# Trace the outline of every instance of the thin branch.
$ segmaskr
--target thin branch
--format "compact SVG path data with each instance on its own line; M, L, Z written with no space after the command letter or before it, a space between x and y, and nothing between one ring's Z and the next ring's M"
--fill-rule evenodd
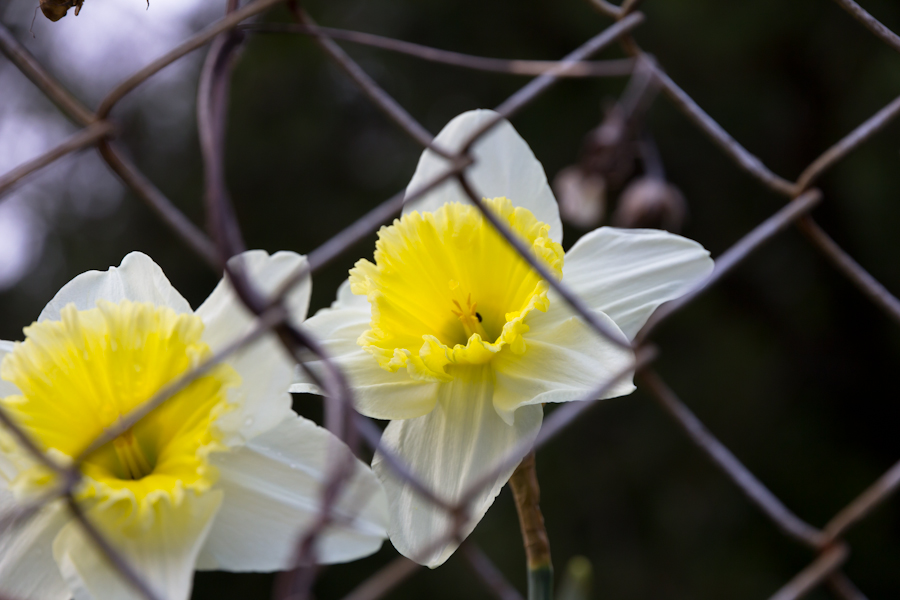
M411 194L400 192L383 202L352 224L344 229L314 250L308 256L308 264L300 267L286 279L273 296L270 302L280 302L293 287L308 276L329 263L356 243L370 234L403 208L404 204L411 204L448 179L454 176L473 163L472 159L466 157L459 160L445 172L434 178Z
M616 19L620 18L622 15L620 8L611 3L606 0L587 0L590 5L601 14Z
M0 49L18 68L25 75L55 104L68 116L81 126L86 126L99 119L94 114L48 73L40 63L20 44L6 27L0 24Z
M875 114L826 151L802 172L795 185L795 192L798 193L805 190L826 171L852 151L859 146L884 127L900 114L900 97L898 97Z
M623 338L620 332L612 330L609 326L598 318L595 312L579 296L575 294L552 273L544 261L536 256L512 230L490 209L486 206L482 198L471 186L464 173L457 175L457 180L463 190L485 218L495 229L563 299L574 311L578 313L591 328L604 338L621 348L631 348L631 344Z
M103 119L107 116L114 105L127 94L150 77L177 60L189 53L205 45L219 34L235 27L241 22L270 8L285 0L256 0L228 15L192 36L172 50L131 75L110 91L101 102L97 112L97 118Z
M374 453L380 454L395 476L409 484L413 490L428 501L449 513L459 510L441 498L428 488L414 475L409 467L395 454L384 446L382 442L382 431L367 418L357 413L354 418L356 427L363 439Z
M321 30L307 13L300 8L293 12L300 23L317 31L313 34L318 44L357 85L373 104L377 107L408 135L419 144L446 158L453 158L449 153L433 144L433 136L400 105L393 97L388 94L338 45L325 33Z
M563 64L559 61L507 59L490 58L449 51L368 33L318 26L281 23L262 23L240 26L244 30L256 33L284 33L310 35L326 35L330 38L382 49L415 57L427 61L487 72L527 76L538 76L559 68ZM557 76L578 78L626 76L630 74L635 61L631 59L613 59L615 60L580 62L576 63Z
M787 584L772 596L768 600L796 600L803 597L817 587L825 579L845 562L848 556L849 552L846 546L842 544L828 548L812 563L797 575Z
M241 232L226 186L224 170L226 117L231 75L237 53L245 36L237 29L217 37L213 42L201 71L197 100L197 124L205 178L204 195L208 227L211 236L215 240L219 258L222 263L245 250Z
M468 519L468 505L483 488L492 483L500 473L518 464L523 456L529 452L537 450L598 403L597 398L602 396L612 387L631 373L639 371L656 358L657 352L654 346L645 346L638 350L633 363L584 396L580 400L569 402L557 409L543 421L541 429L533 444L527 441L521 442L510 451L497 463L464 491L452 513L454 521L448 529L420 551L419 556L427 556L451 541L462 542L459 532Z
M793 221L806 214L821 201L822 196L817 188L806 192L787 204L771 217L756 227L716 259L713 272L690 292L675 300L669 302L658 308L634 339L639 344L666 319L689 304L718 281L762 245L784 229Z
M759 159L740 144L717 122L711 117L661 69L657 69L657 75L664 91L678 108L728 156L740 167L755 177L765 185L777 193L788 196L793 196L795 189L794 184L771 171Z
M824 528L825 541L830 542L840 537L851 527L867 516L871 511L896 492L900 484L900 460L851 503L837 514Z
M31 455L47 468L57 474L64 476L66 472L64 468L48 457L37 445L31 438L8 413L6 408L0 403L0 422L10 431L21 446Z
M475 495L488 485L502 472L517 465L528 452L538 450L587 411L594 407L605 393L624 379L644 368L654 360L658 354L654 346L644 346L636 352L634 361L578 400L566 403L555 410L543 421L540 431L533 444L529 442L521 442L502 459L464 491L458 504L458 508L465 508Z
M67 504L73 516L79 523L91 541L105 558L123 577L131 586L148 600L162 600L143 578L120 554L86 516L77 502L71 495L66 495Z
M421 570L421 566L403 556L399 556L379 571L367 579L342 600L378 600L383 597L393 589Z
M37 157L13 169L0 177L0 198L19 181L31 174L53 163L64 156L88 146L109 135L113 132L113 125L106 121L100 121L91 124L76 133L57 146Z
M271 328L284 321L288 316L282 307L276 306L258 317L256 322L249 332L222 348L201 364L186 372L160 389L148 400L107 428L84 449L75 456L72 469L76 468L92 454L130 429L151 412L230 356L269 332Z
M822 533L798 517L788 508L734 456L732 452L719 441L673 392L653 370L647 368L640 376L640 381L690 438L740 489L759 508L787 535L812 548L819 548L822 541Z
M858 4L852 0L836 0L837 3L867 28L897 51L900 51L900 37L881 23L865 10Z
M844 573L837 571L830 575L826 581L827 586L832 593L841 600L868 600L867 598Z
M101 155L113 170L173 231L179 238L217 273L221 272L222 267L215 247L208 237L163 195L137 168L125 155L114 142L103 140L98 147Z
M809 216L805 215L797 221L797 226L800 230L832 263L841 273L855 285L874 303L881 308L894 320L900 323L900 301L851 257Z
M479 546L470 540L462 544L461 549L463 554L473 571L477 574L488 589L500 600L522 600L522 596L506 579L501 572Z
M641 24L645 19L643 14L638 12L627 16L591 39L574 51L564 57L558 66L536 78L511 96L495 109L502 118L509 118L549 88L561 77L571 69L594 54L600 51ZM492 125L488 124L483 131L478 131L472 137L473 141L485 133Z

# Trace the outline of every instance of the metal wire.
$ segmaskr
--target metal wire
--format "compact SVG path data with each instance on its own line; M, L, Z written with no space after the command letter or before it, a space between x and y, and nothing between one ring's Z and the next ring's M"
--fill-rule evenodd
M900 488L900 462L842 509L821 531L794 514L711 433L655 372L646 370L659 353L647 340L657 324L690 302L791 223L796 223L812 244L867 297L900 323L900 302L823 231L807 213L821 200L821 193L810 185L900 114L899 97L821 154L792 182L774 173L719 125L629 37L645 18L635 11L640 0L627 0L619 7L605 0L587 0L592 7L615 22L561 61L519 61L476 57L362 33L320 27L291 0L256 0L241 8L229 0L225 16L114 87L93 112L52 77L0 23L0 51L81 129L57 147L1 176L0 195L29 175L71 153L94 145L103 159L192 252L219 274L225 270L241 300L257 318L250 332L157 393L94 440L69 466L55 463L2 408L0 421L35 459L60 477L60 487L37 502L0 518L3 528L37 513L42 503L62 499L98 549L133 587L150 600L156 593L90 521L75 496L83 458L130 428L174 394L233 353L272 331L300 364L312 357L326 366L320 385L328 397L325 421L330 430L353 447L359 438L379 448L379 429L353 410L353 393L340 370L314 338L290 325L283 301L292 288L395 215L407 198L400 192L309 254L309 265L298 270L270 298L259 294L240 264L226 266L226 260L243 249L240 227L227 194L224 172L225 122L230 75L244 31L295 33L314 36L322 48L378 108L415 141L450 160L448 171L423 188L419 195L454 177L497 230L555 287L596 333L622 345L564 283L555 281L486 208L465 174L475 161L467 151L500 120L488 123L456 154L434 146L432 135L340 48L335 39L366 44L432 61L477 70L538 76L499 106L500 117L508 117L524 108L560 78L627 75L650 77L683 113L739 167L753 176L766 188L792 199L783 209L755 228L719 257L714 273L682 298L661 308L632 344L634 363L579 402L559 408L546 420L534 447L540 447L587 411L603 391L633 371L643 371L640 380L685 433L783 533L810 548L815 554L811 564L772 596L772 600L798 599L825 582L837 598L856 599L865 597L839 569L850 553L842 536ZM203 70L198 101L198 120L204 161L207 234L197 227L151 183L117 146L115 126L106 119L119 100L168 65L211 42L212 47ZM347 461L338 461L330 472L320 502L318 519L298 538L296 568L278 582L283 598L307 598L316 576L314 543L332 521L331 508L350 474ZM451 515L454 525L434 546L459 538L472 497L515 457L500 461L455 504L434 495L397 457L387 456L386 463L426 499ZM366 581L346 598L354 600L375 600L419 570L414 563L400 557ZM481 550L467 542L462 549L482 583L498 598L512 599L520 597ZM900 52L900 38L852 0L835 1L886 43ZM247 26L244 21L285 1L298 23ZM624 60L591 62L586 59L617 40L632 58Z

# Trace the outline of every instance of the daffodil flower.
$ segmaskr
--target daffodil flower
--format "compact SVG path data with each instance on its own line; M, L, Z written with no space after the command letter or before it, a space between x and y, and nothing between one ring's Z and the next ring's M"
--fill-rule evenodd
M353 460L351 474L332 513L335 522L318 541L317 556L321 562L344 562L376 552L385 537L388 505L380 484L367 466L348 455L349 449L327 431L292 412L289 390L294 362L271 333L233 354L172 396L126 432L86 457L75 496L88 518L159 597L172 600L188 599L195 568L235 571L273 571L291 567L298 536L318 518L321 490L337 459ZM35 444L59 465L67 465L107 429L163 388L251 330L254 321L224 279L195 313L154 262L144 254L131 253L115 269L82 273L62 288L29 328L22 343L1 342L0 402ZM107 562L60 499L47 504L33 519L0 535L0 593L24 600L82 599L115 600L141 597ZM8 430L0 434L0 511L11 511L54 491L60 479L19 446ZM306 259L293 253L252 251L242 255L245 271L262 291L271 292ZM311 289L308 281L294 289L286 301L294 323L305 318Z
M390 421L381 440L386 449L401 457L423 484L451 504L513 452L534 440L542 422L542 403L579 400L633 365L633 352L593 332L488 223L455 181L448 181L405 208L401 219L380 230L373 261L359 260L338 292L337 300L305 323L349 376L361 414ZM488 206L561 281L584 300L603 324L623 341L630 341L660 303L679 297L711 271L713 264L706 250L693 241L661 231L600 228L584 236L565 254L558 208L540 163L510 124L504 120L472 147L475 163L466 176ZM391 508L390 538L400 553L431 567L442 564L459 544L452 536L453 517L421 496L377 454L372 466L386 488ZM496 113L475 110L454 118L435 139L442 148L457 150ZM514 470L514 465L500 473L473 497L469 518L459 533L465 538L483 516ZM450 168L446 160L426 150L406 191L413 193ZM630 374L610 387L606 398L630 394L634 389ZM317 392L299 373L294 391Z

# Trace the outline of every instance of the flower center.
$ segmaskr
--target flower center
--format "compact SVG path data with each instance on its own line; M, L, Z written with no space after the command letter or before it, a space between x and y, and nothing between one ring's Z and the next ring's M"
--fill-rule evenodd
M450 364L463 365L484 364L506 348L515 353L525 352L526 316L534 309L545 311L548 307L547 284L492 226L474 205L449 203L430 213L412 212L379 231L374 262L360 260L349 273L352 293L367 296L372 308L371 328L359 338L358 343L375 357L383 368L393 372L404 366L413 378L447 381L453 378L445 368ZM516 207L505 197L484 201L558 278L562 276L563 253L561 245L549 239L549 226L539 221L527 209Z
M26 340L5 357L0 370L2 378L15 384L22 394L0 399L3 405L43 451L62 463L81 454L98 436L155 395L158 391L212 354L201 338L204 323L194 314L177 314L168 307L125 301L116 304L101 300L94 309L79 311L72 304L61 310L61 320L36 323L25 329ZM79 489L80 498L127 500L142 514L158 497L178 498L183 489L205 490L215 481L215 473L206 460L209 452L224 449L214 422L228 408L227 389L238 382L238 376L230 367L220 364L179 391L124 433L86 457L82 467L87 482ZM22 466L13 488L22 493L37 491L56 482L4 433L0 444Z
M456 310L451 309L451 313L455 315L459 319L463 326L466 336L466 340L470 339L473 335L478 334L481 339L491 339L482 324L483 318L476 310L478 303L471 303L471 293L467 298L465 310L456 299L451 301L455 305Z
M118 458L121 465L123 474L122 479L127 479L138 480L152 473L154 466L150 464L145 455L132 431L129 430L117 438L113 441L113 445Z

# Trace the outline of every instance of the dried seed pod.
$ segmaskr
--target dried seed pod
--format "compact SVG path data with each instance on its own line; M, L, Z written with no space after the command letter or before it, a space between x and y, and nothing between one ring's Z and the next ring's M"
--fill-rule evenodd
M586 135L582 149L580 162L584 170L602 176L610 188L616 189L626 182L633 172L637 153L633 124L629 122L619 106L614 105L607 109L606 114L601 124Z
M617 207L612 217L612 224L619 227L632 228L644 227L662 229L677 233L682 229L687 211L685 198L677 188L660 178L644 176L631 182L619 197Z
M578 166L570 166L559 172L553 180L553 189L559 202L560 213L563 220L579 228L588 229L595 227L602 221L606 205L606 181L602 176L592 173L588 173Z
M45 17L54 22L59 20L65 16L69 8L74 7L76 17L80 12L84 0L40 0L40 8Z

